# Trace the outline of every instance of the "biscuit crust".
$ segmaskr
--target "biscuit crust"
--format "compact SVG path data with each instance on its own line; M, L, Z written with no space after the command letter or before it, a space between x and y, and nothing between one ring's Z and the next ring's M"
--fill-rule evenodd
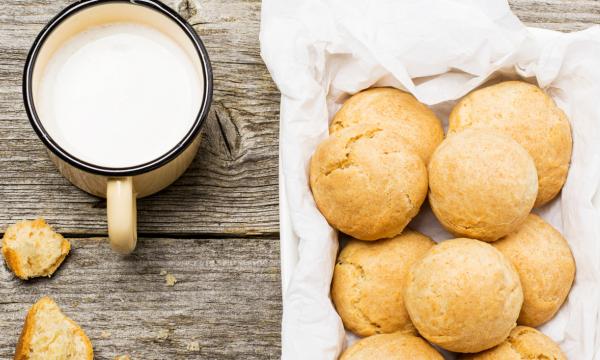
M364 90L350 97L335 115L330 126L330 135L342 129L361 124L373 124L384 127L393 126L400 129L404 141L414 147L415 151L421 156L426 164L433 153L444 137L444 133L441 122L433 112L425 105L419 102L412 94L390 87L378 87Z
M536 359L559 360L567 360L567 358L558 345L545 335L534 328L522 326L519 326L512 330L506 341L499 345L493 348L478 354L464 355L458 359L463 360L521 360Z
M443 360L443 357L430 345L424 340L417 336L400 332L390 334L383 334L371 336L360 340L347 349L338 360L405 360L409 359L428 360Z
M560 191L565 182L568 172L572 150L572 138L570 125L567 116L543 90L536 86L522 81L507 81L474 91L462 99L451 112L449 119L449 134L459 132L469 128L492 128L503 132L509 135L526 149L534 160L538 175L539 189L535 204L538 208L554 198Z
M413 266L407 278L404 297L407 310L414 325L424 338L445 349L456 352L471 353L479 352L495 346L504 341L515 326L523 300L523 293L518 275L512 264L497 250L487 243L470 239L461 238L442 242L428 251L422 259Z
M428 166L429 178L429 202L434 213L443 226L454 235L477 239L490 242L498 239L519 227L523 223L533 207L537 194L537 175L534 163L530 155L516 142L502 133L493 130L469 129L448 137L435 152Z
M524 294L524 301L518 321L519 324L533 327L537 327L552 319L566 299L573 283L576 269L575 262L569 246L565 238L554 228L537 215L531 213L519 229L494 243L492 245L506 256L513 264L519 274Z
M414 327L411 322L405 307L403 297L406 276L411 266L435 244L430 238L416 231L406 230L400 235L393 238L370 242L355 240L350 240L342 250L337 260L333 276L331 294L333 301L345 327L349 330L361 336L368 336L380 333L389 333L397 331L414 331Z
M427 194L427 170L421 158L408 146L404 143L398 131L373 125L358 125L335 133L318 146L311 160L310 167L310 186L317 206L322 214L333 227L355 238L362 240L373 240L392 237L400 234L412 218L416 216Z

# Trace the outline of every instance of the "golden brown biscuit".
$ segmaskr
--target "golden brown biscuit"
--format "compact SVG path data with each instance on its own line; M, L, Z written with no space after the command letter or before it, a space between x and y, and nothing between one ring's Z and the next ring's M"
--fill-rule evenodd
M384 130L376 125L359 125L336 132L318 146L311 160L310 169L310 183L312 192L318 208L331 225L341 231L361 240L373 240L392 237L399 234L417 213L426 196L427 190L427 171L422 159L408 146L403 143L402 138L397 131L389 127Z
M508 81L474 91L462 99L454 108L449 118L449 133L454 133L467 128L493 128L507 133L523 146L531 155L537 168L539 189L535 207L542 206L554 198L562 188L567 176L572 150L572 139L569 121L564 113L545 92L538 87L521 81Z
M39 219L32 221L22 221L8 227L2 240L2 253L9 268L14 272L16 276L24 280L35 277L46 276L50 277L61 264L70 251L70 243L59 234L53 231L51 227L46 223L44 219Z
M414 148L426 163L438 145L442 142L444 135L443 129L440 121L428 107L418 101L413 95L394 88L386 87L368 89L355 94L347 100L333 118L330 128L330 133L359 124L377 124L384 127L391 124L399 128L403 139Z
M529 154L516 142L504 134L491 130L479 130L469 129L448 137L436 150L429 164L429 199L433 212L444 227L453 234L485 241L494 241L514 230L522 224L532 208L537 194L537 176L535 166Z
M347 349L338 360L443 360L442 356L422 338L409 334L398 332L398 333L374 335L360 340Z
M32 306L27 315L22 333L19 339L14 359L21 360L63 359L70 360L93 360L93 350L91 342L82 329L72 320L63 314L57 304L48 297L43 297Z
M494 247L504 254L513 264L519 273L524 295L524 301L518 321L519 324L534 327L539 326L551 319L556 313L565 300L571 288L575 274L575 262L567 242L561 234L549 224L535 214L530 214L523 225L516 231L493 243Z
M343 248L338 257L333 276L331 295L337 310L347 329L361 336L367 336L379 333L389 333L401 330L414 330L403 301L403 294L406 276L411 266L433 246L434 242L429 238L415 231L405 230L402 234L394 238L371 242L352 240Z
M463 355L459 358L462 360L527 360L531 359L556 360L567 360L567 358L563 353L558 345L545 335L533 328L521 326L517 326L510 334L507 340L495 347L486 351L476 354Z
M462 238L445 241L435 246L413 266L407 277L405 293L405 305L412 321L419 332L425 339L450 351L472 353L488 349L504 341L515 326L523 300L523 295L518 275L512 264L497 250L489 244L475 240Z

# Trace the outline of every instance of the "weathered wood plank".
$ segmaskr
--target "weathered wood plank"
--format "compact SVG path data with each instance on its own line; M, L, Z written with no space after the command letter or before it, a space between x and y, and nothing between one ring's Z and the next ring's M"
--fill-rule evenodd
M72 239L73 251L51 279L39 279L27 282L16 279L4 266L0 267L0 359L12 358L27 309L41 296L48 295L54 298L64 311L84 328L93 343L97 359L112 359L115 355L129 353L136 359L276 359L279 355L281 309L278 242L271 239L219 239L213 240L153 239L141 240L135 254L128 257L118 257L109 249L105 239ZM177 282L174 287L165 286L165 276L161 271L175 275ZM200 351L188 351L187 344L198 342Z
M212 59L215 82L214 102L211 115L206 125L202 147L190 170L175 184L161 193L138 202L140 233L183 234L275 234L278 230L277 165L277 147L279 94L260 58L258 40L260 1L209 0L200 2L174 0L168 3L188 17L202 37ZM27 0L7 0L0 3L0 206L0 225L24 218L44 216L64 233L106 235L105 202L78 190L61 177L47 158L44 148L29 125L22 103L21 86L22 67L28 50L36 34L49 19L71 1Z
M526 25L562 31L571 31L582 30L594 24L600 24L600 1L592 0L508 0L513 11Z

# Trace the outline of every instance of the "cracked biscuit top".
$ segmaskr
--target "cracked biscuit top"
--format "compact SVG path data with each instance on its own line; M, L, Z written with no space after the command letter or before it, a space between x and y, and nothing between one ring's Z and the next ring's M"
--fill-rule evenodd
M429 202L434 213L442 225L454 235L488 241L494 241L514 230L522 224L533 207L537 194L538 185L536 169L532 159L525 149L507 135L493 130L468 129L459 133L450 135L438 148L432 157L428 167L429 179Z
M498 345L507 338L510 332L515 326L523 300L523 293L518 274L509 260L491 245L477 240L461 238L444 241L431 249L412 267L407 276L404 297L405 306L415 327L425 339L449 351L471 353L482 351Z
M361 124L376 124L383 127L390 125L400 128L400 133L405 141L413 146L426 164L431 155L444 138L444 132L440 121L434 113L425 105L419 102L412 94L390 87L380 87L367 89L356 94L349 98L335 115L330 126L330 134L342 129Z
M435 244L430 238L415 231L405 230L402 234L396 237L375 242L368 242L356 240L350 240L342 250L337 260L333 277L331 295L337 311L347 329L361 336L400 331L415 331L404 305L403 296L406 275L412 265Z
M523 326L519 326L512 330L506 341L491 349L477 354L464 355L458 359L463 360L526 360L530 359L551 360L567 360L567 358L560 348L554 341L539 331L533 328Z
M310 185L316 203L321 213L333 227L360 240L373 240L392 237L399 234L418 212L427 194L427 171L424 163L411 146L406 144L399 132L394 126L380 127L376 125L358 125L334 133L317 147L310 164Z

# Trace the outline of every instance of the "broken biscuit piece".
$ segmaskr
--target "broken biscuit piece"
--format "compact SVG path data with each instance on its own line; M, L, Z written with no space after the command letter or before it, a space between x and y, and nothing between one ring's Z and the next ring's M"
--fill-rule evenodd
M14 273L18 277L24 280L35 277L51 276L61 264L70 250L70 243L61 235L55 232L42 218L31 221L22 221L8 227L2 240L2 253L7 265Z
M43 297L32 306L27 315L25 322L17 347L14 360L23 360L61 359L68 360L93 360L93 350L91 342L82 329L72 320L62 313L57 304L48 297Z

